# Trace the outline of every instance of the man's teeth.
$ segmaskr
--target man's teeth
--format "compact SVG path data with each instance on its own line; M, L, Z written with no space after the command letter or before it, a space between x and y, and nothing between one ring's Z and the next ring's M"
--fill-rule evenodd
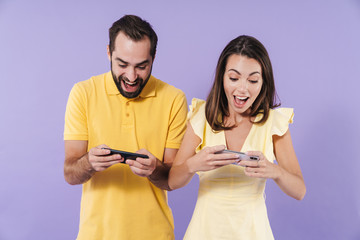
M136 82L130 82L124 81L125 83L132 86L132 85L136 85Z

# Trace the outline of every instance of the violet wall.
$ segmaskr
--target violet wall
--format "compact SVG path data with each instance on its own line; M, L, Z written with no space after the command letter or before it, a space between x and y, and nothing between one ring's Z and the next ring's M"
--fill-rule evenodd
M269 218L276 239L360 239L360 161L359 152L360 116L359 112L360 62L360 0L298 1L189 1L113 1L109 0L91 1L0 0L0 133L0 239L8 240L37 239L75 239L78 228L81 186L70 186L63 180L63 136L64 114L68 94L73 84L109 70L109 63L106 54L108 39L107 31L113 22L125 14L136 14L149 21L153 26L159 37L158 51L153 69L153 75L181 89L186 93L189 104L193 97L206 98L211 84L219 54L228 42L239 35L245 34L255 36L267 47L273 64L277 90L284 107L293 107L295 111L294 123L290 128L294 144L307 186L307 194L304 200L299 202L285 195L272 181L268 181L266 193ZM191 216L196 200L198 181L196 176L187 187L169 193L169 201L174 213L176 239L182 239Z

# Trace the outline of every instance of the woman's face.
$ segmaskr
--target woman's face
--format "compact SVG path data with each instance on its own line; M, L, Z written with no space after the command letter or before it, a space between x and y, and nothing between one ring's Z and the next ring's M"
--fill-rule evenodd
M239 55L233 53L228 59L225 71L223 78L224 86L225 93L227 97L230 116L234 114L248 114L250 108L256 99L260 92L263 83L261 65L254 59Z

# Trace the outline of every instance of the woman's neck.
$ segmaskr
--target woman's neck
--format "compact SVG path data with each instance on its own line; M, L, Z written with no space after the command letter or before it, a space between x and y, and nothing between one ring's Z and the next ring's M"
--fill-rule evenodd
M251 122L252 122L251 119L252 119L249 113L250 113L250 110L248 109L249 110L244 113L238 114L240 113L235 113L234 111L230 111L230 112L229 116L224 118L224 122L225 126L231 126L235 125L236 126L244 124Z

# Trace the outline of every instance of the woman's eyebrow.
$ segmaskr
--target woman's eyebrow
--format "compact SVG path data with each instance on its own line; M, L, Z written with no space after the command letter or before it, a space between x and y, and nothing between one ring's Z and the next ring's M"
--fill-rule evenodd
M241 75L241 73L235 69L230 69L227 71L233 71L240 75Z
M235 69L230 69L227 71L233 71L240 75L242 75L240 72ZM251 76L255 74L260 74L261 76L261 73L257 71L253 72L248 75Z
M248 75L251 76L255 74L260 74L261 76L261 73L257 71L253 72Z

